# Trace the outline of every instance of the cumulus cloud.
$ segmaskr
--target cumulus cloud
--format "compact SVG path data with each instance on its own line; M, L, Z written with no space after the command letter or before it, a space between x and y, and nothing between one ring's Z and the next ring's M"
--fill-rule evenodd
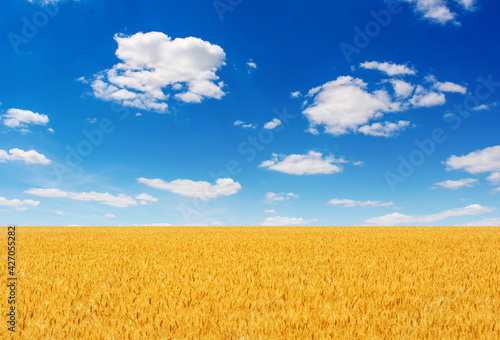
M479 181L477 179L467 178L468 179L454 180L449 180L437 183L435 183L435 185L446 189L456 190L463 187L472 187L474 183L475 184Z
M199 198L203 200L214 199L223 196L228 196L236 194L242 187L239 183L230 178L219 178L213 185L208 182L202 181L195 181L183 179L179 179L169 182L164 181L160 179L154 179L138 178L137 180L141 183L153 188L170 191L183 196Z
M470 11L474 10L476 0L402 0L412 4L415 12L431 22L443 25L450 23L456 25L460 24L456 18L458 14L449 7L455 3L459 3L462 11Z
M270 214L275 213L277 212L273 209L267 209L269 210L264 210L264 212Z
M198 103L207 98L220 99L226 94L222 91L224 84L215 73L225 64L225 53L221 47L195 37L179 38L174 39L160 32L152 32L144 33L140 32L130 36L117 33L114 37L118 45L116 56L120 59L119 63L108 69L96 74L91 82L92 89L95 97L108 101L115 101L123 105L160 112L167 112L169 98L172 96L177 100L188 103Z
M113 214L107 213L109 214L105 214L104 217L109 218L115 218L117 217Z
M415 86L410 83L404 81L399 79L392 79L388 80L393 86L395 94L397 98L408 98L413 92L415 88Z
M292 92L290 96L292 97L290 98L297 98L302 97L302 93L299 91L295 91L297 92Z
M327 174L331 174L341 172L343 168L333 163L345 163L346 161L342 159L337 159L332 156L323 157L322 153L313 151L309 151L306 155L296 154L292 154L287 156L283 155L272 154L272 159L267 161L262 162L259 166L271 170L289 174L298 175Z
M274 118L273 120L264 124L264 129L270 129L270 130L274 129L282 124L281 120L277 118Z
M415 75L416 71L406 65L397 64L388 62L382 62L372 61L370 62L365 62L360 64L360 67L367 69L377 70L382 72L390 76L401 75Z
M427 215L415 215L411 216L397 213L390 214L379 217L371 218L365 221L367 224L388 226L395 225L416 224L414 223L425 224L436 222L451 217L455 217L467 215L475 215L492 212L497 209L493 207L484 207L478 204L474 204L466 207L447 210L439 213Z
M271 192L268 192L265 197L266 197L267 202L271 203L276 202L288 200L292 198L299 198L299 196L293 193L279 193L279 194Z
M359 132L375 136L389 137L396 135L396 131L401 130L408 126L409 122L402 120L397 122L391 121L379 122L385 115L417 108L439 106L445 104L446 100L445 93L449 92L466 93L466 87L450 82L440 82L432 75L424 78L422 84L414 85L400 79L382 79L374 84L368 84L361 79L348 76L342 76L321 86L310 89L306 95L302 113L309 120L309 127L306 131L317 136L320 132L317 127L324 126L324 133L335 135L335 136ZM382 70L385 74L395 75L416 74L416 70L407 66L386 62L381 63L373 61L360 64L361 67Z
M464 170L472 174L476 174L488 172L500 172L500 145L496 146L488 147L484 149L475 151L463 156L458 156L454 155L448 158L445 163L447 170Z
M394 203L393 202L371 201L370 200L366 201L359 201L348 199L331 199L328 203L328 204L341 206L344 207L389 207L394 205Z
M4 206L11 207L17 210L26 210L26 206L31 206L36 207L38 206L40 202L38 201L31 200L27 199L23 200L15 199L10 200L4 197L0 197L0 206Z
M26 164L36 164L47 165L52 163L52 161L46 158L45 155L39 153L34 150L30 150L26 151L16 148L11 149L7 152L4 150L0 149L0 163L8 161L20 161Z
M158 199L152 196L145 193L143 193L136 196L135 199L139 200L139 203L142 205L147 205L151 203L159 201L158 200Z
M371 125L364 125L359 128L359 132L360 132L366 135L377 136L387 137L391 137L397 135L397 132L401 131L405 129L410 125L410 121L399 121L396 123L389 122L379 123L375 123Z
M302 218L285 217L276 216L272 217L267 217L261 225L264 226L284 226L301 225L305 225L311 222Z
M35 125L47 125L49 121L48 116L30 111L31 110L24 110L12 108L8 110L6 114L2 115L2 121L4 125L10 128L26 129L30 124Z
M24 193L42 197L57 198L66 198L74 200L83 201L94 201L99 203L116 207L123 208L136 205L137 203L133 198L124 194L120 194L116 196L108 193L89 192L85 192L79 193L62 191L58 189L50 189L32 188L25 191Z
M418 85L413 96L409 101L414 107L425 107L440 106L445 104L446 98L444 94L440 92L437 92L426 89L422 86Z
M308 97L313 97L313 102L303 112L309 122L312 129L319 125L324 125L326 133L337 135L346 134L349 130L354 131L360 126L366 124L372 119L381 117L384 112L391 112L400 110L398 103L393 103L388 93L384 90L378 90L372 93L366 91L367 84L360 79L349 77L351 76L342 76L319 87L311 89L308 93Z

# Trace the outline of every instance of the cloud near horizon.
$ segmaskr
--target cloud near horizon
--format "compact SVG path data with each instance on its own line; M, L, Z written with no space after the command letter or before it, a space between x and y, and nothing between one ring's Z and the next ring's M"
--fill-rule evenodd
M415 215L411 216L397 213L394 213L378 217L367 219L365 223L372 225L389 226L396 225L413 224L417 223L425 225L426 224L436 222L451 217L455 217L467 215L476 215L495 211L498 208L492 207L484 207L478 204L474 204L466 207L447 210L439 213L427 215Z
M310 221L299 218L287 217L276 216L272 217L267 217L261 225L264 226L283 226L302 225L306 225L310 223Z

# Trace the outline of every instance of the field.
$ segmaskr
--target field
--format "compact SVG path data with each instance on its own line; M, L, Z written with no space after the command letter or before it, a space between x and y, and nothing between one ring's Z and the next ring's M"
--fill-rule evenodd
M221 227L50 228L24 227L17 229L18 320L16 338L29 339L316 339L411 339L415 338L436 339L500 339L500 228L415 228L385 227L377 228ZM6 325L7 297L6 292L0 303L3 317L0 338L10 338ZM3 267L0 285L7 287L7 253L4 245L1 255ZM2 228L2 241L6 244L7 228Z

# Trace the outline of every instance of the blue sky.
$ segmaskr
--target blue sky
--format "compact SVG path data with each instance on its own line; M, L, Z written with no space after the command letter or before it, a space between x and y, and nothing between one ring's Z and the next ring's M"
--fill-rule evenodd
M466 225L500 225L500 139L498 134L500 93L499 3L481 0L428 0L335 2L218 0L189 2L90 0L7 0L2 2L1 34L0 137L0 214L2 224L31 225Z

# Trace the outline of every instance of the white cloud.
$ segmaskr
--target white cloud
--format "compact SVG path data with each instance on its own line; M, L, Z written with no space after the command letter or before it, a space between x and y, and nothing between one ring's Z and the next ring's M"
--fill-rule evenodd
M466 94L467 92L467 88L463 86L451 82L447 82L441 83L443 82L438 82L434 87L443 92L453 92L462 94Z
M290 98L297 98L302 97L302 93L299 91L295 91L297 92L292 92L290 96L292 97Z
M403 130L410 125L410 121L399 121L396 123L389 122L379 123L375 123L371 125L364 125L359 128L359 132L360 132L366 135L376 136L391 137L397 135L397 132Z
M97 122L97 118L88 118L86 119L89 123L93 124Z
M26 206L31 206L36 207L38 206L40 202L39 201L29 200L30 199L21 200L17 199L9 200L4 197L0 197L0 206L5 206L14 208L17 210L26 210Z
M59 198L65 198L82 201L94 201L99 203L117 207L123 208L136 205L137 203L132 197L121 194L115 196L108 193L86 192L79 193L69 192L62 191L58 189L48 189L32 188L25 191L24 193L42 197Z
M105 213L104 217L109 218L115 218L117 217L113 214L108 214L110 213L106 214Z
M0 149L0 163L8 161L19 161L23 162L27 164L36 164L47 165L52 163L52 161L48 159L42 154L39 153L34 150L25 151L17 148L9 149L8 153L4 150Z
M488 110L489 108L489 106L485 104L481 104L481 105L474 107L473 110L476 111Z
M352 164L355 166L363 166L364 164L364 162L360 161L356 161Z
M135 226L151 227L168 226L173 226L172 224L166 223L154 223L150 224L135 224Z
M500 187L498 187L496 188L491 190L490 192L491 194L495 194L500 192Z
M139 178L138 181L150 187L162 190L167 190L183 196L199 198L203 200L211 199L215 199L222 196L228 196L236 194L241 189L241 185L230 178L219 178L214 185L204 181L198 181L196 182L191 180L179 179L169 182L164 181L160 179L153 179Z
M264 220L264 222L260 225L265 226L284 226L301 225L305 225L309 223L310 221L305 220L302 218L295 218L285 217L275 216L273 217L269 217Z
M54 129L50 128L48 128L47 131L51 133L54 133L55 132Z
M493 185L500 184L500 172L493 172L495 173L491 173L487 178L487 180L493 184Z
M144 33L140 32L130 36L119 34L113 36L118 45L116 56L120 59L120 63L95 75L91 85L93 89L95 97L108 101L116 101L123 105L160 112L167 112L168 105L166 102L172 94L175 99L188 103L198 103L207 98L220 99L226 94L222 91L224 84L215 73L225 64L225 53L221 47L195 37L179 38L174 39L160 32L154 32Z
M213 226L223 226L224 224L223 222L219 221L215 220L217 221L214 221L210 222L210 225Z
M392 84L397 98L408 98L413 92L415 88L415 86L409 83L399 79L391 79L388 81Z
M456 20L457 14L450 9L450 3L458 2L462 6L464 11L470 11L474 10L475 0L406 0L402 0L414 5L414 11L422 15L426 19L432 22L437 23L443 25L449 23L459 25L459 22Z
M273 120L264 124L264 129L270 129L270 130L274 129L282 124L281 120L277 118L274 118Z
M325 132L334 135L342 135L348 133L349 130L356 131L359 126L367 124L372 119L381 117L384 112L392 112L400 110L399 104L392 102L388 93L384 90L378 90L372 93L366 91L367 84L360 79L349 77L351 76L342 76L319 87L314 88L309 91L308 96L313 98L313 103L308 106L303 112L309 121L311 128L321 125L325 125Z
M437 183L434 184L441 187L443 187L442 188L454 190L464 187L472 187L474 183L478 182L478 180L469 178L468 179L464 179L453 181L455 180L449 180Z
M487 172L500 172L500 145L496 146L490 147L484 149L475 151L463 156L458 156L454 155L448 158L445 163L447 167L447 170L458 170L462 169L472 174L475 174Z
M338 135L360 132L376 136L394 136L396 131L404 128L410 123L406 121L379 123L373 121L382 119L386 114L424 107L440 106L446 103L446 95L442 92L456 92L464 95L468 89L460 85L450 82L438 82L433 75L425 77L424 85L414 85L399 79L382 79L378 82L370 86L361 79L348 76L342 76L321 86L310 89L307 94L302 113L309 121L309 127L306 131L312 134L319 135L318 126L324 126L324 133ZM389 74L413 74L417 72L405 65L399 65L392 63L367 62L361 64L362 67L385 70Z
M25 129L29 124L38 125L44 125L48 124L49 120L47 116L42 114L36 113L29 110L24 110L12 108L6 111L8 112L2 116L3 125L12 128L16 128Z
M484 207L478 204L474 204L463 208L458 208L444 211L439 213L428 215L414 215L412 216L396 213L368 219L365 223L376 225L381 225L388 226L392 225L411 224L417 223L426 224L436 222L451 217L455 217L467 215L475 215L492 212L497 209L492 207Z
M349 199L332 199L327 203L333 205L337 205L345 207L389 207L394 205L394 203L393 202L371 201L370 200L366 201L357 201Z
M139 200L139 203L142 205L147 205L151 203L159 201L158 200L158 199L152 196L145 193L143 193L136 196L135 199Z
M233 124L235 126L240 126L244 128L251 128L255 129L257 127L253 124L248 123L250 124L248 124L240 120L236 120Z
M463 225L464 226L500 226L500 218L488 218L490 219L485 219L477 221L473 221Z
M469 10L473 10L476 2L476 0L455 0L459 3L466 9Z
M64 0L27 0L31 3L36 3L40 5L44 5L57 3ZM79 0L72 0L77 2L81 0Z
M272 159L267 161L262 162L259 166L260 167L268 168L270 170L277 171L289 174L300 175L323 174L331 174L341 172L343 169L339 166L332 163L345 163L344 159L336 159L332 156L323 157L322 153L313 151L309 151L306 155L296 154L292 154L287 156L283 155L272 154Z
M445 104L446 98L444 94L439 92L430 91L426 89L422 86L418 85L413 96L409 101L414 107L426 107L439 106Z
M273 209L267 209L269 210L264 210L264 213L273 214L277 212Z
M251 59L246 63L247 67L255 69L257 68L257 64Z
M397 64L393 63L372 61L373 62L365 62L360 64L360 67L367 69L377 70L382 72L390 76L401 75L415 75L416 71L406 65Z
M439 82L434 75L430 75L426 77L425 76L425 80L433 84L433 88L438 90L442 92L451 92L463 94L465 95L467 92L467 88L461 85L451 82L448 81L444 82Z
M265 197L268 202L271 203L275 202L288 200L292 198L299 198L299 196L293 193L281 193L277 194L272 192L268 192Z

